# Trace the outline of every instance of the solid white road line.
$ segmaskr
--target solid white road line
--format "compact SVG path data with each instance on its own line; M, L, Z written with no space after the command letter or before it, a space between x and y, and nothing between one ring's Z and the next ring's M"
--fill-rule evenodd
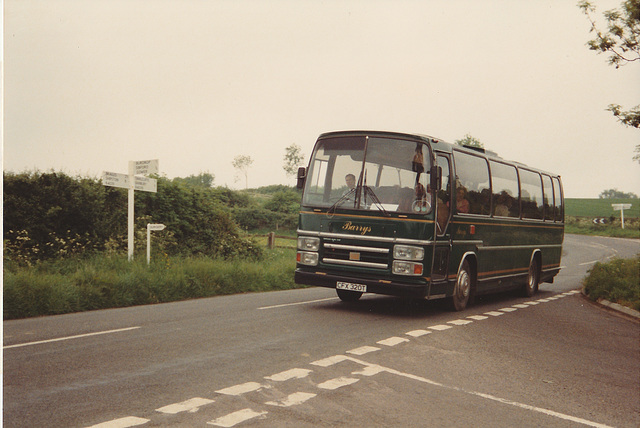
M19 344L3 346L3 349L6 349L22 347L35 345L55 342L75 339L93 336L120 332L132 330L142 328L139 326L134 326L136 327L131 327L104 331L70 336L52 339L30 342Z
M257 308L259 310L278 308L292 306L302 305L320 302L339 299L337 297L333 297L331 298L327 298L309 301L298 302L292 303L282 304L270 306L266 306Z
M462 393L479 397L500 403L535 412L541 413L553 417L597 428L612 428L607 425L565 414L551 410L525 404L487 394L458 387L442 384L426 378L408 373L370 363L351 357L347 357L348 360L361 364L367 367L375 368L379 371L383 371L410 379L451 390L457 391Z

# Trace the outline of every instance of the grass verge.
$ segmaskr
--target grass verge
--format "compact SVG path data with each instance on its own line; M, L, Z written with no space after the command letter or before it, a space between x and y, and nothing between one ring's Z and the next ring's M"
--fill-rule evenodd
M71 259L39 264L34 267L22 267L4 271L3 319L10 319L59 314L91 310L167 302L220 295L297 288L293 280L295 265L295 250L278 248L266 252L261 261L247 260L220 260L190 257L167 257L153 261L148 267L145 260L128 261L126 257L104 256L95 256L89 259Z
M590 235L616 237L625 238L640 239L640 219L636 218L625 219L625 229L622 229L620 219L618 218L608 218L606 224L594 223L592 218L588 217L579 217L567 216L565 219L565 233L572 234Z
M630 259L625 259L617 258L605 263L597 262L590 271L584 281L584 288L585 292L590 299L594 301L601 299L605 299L611 302L626 306L636 310L640 311L640 254L635 257Z

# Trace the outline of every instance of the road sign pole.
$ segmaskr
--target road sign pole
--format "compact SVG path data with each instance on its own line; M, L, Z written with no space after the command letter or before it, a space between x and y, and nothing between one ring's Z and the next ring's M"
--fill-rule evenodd
M135 199L134 195L135 181L135 161L129 161L128 171L129 177L128 200L128 260L131 261L133 260L134 252L134 209Z
M624 223L624 210L626 209L630 209L632 206L632 204L611 204L613 209L617 211L621 211L621 225L623 230L625 228Z
M163 224L154 224L148 223L147 226L147 263L149 266L150 262L150 256L151 252L150 249L151 235L151 231L159 231L163 230L166 226Z

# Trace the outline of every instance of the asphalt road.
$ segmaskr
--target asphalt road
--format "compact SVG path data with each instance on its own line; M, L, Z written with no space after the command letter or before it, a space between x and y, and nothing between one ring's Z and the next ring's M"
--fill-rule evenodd
M340 303L332 290L319 288L221 297L174 303L4 322L3 422L6 427L236 426L240 427L273 426L439 426L509 427L640 426L640 324L587 302L578 292L581 280L592 263L615 256L630 256L640 251L639 241L567 235L561 273L554 284L543 284L539 294L529 299L510 293L484 297L462 313L448 312L441 302L408 301L381 296L366 296L355 304Z

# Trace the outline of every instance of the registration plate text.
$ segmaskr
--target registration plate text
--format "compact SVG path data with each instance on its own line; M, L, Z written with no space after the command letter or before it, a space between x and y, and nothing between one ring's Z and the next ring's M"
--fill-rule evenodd
M343 282L338 281L336 285L336 289L346 290L360 292L365 292L368 290L367 289L366 285L353 283Z

